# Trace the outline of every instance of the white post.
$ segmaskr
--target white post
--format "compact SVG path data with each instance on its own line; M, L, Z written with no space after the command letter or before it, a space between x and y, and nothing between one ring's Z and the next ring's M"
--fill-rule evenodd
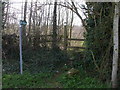
M19 33L20 31L19 35L20 34L19 38L19 42L20 54L20 73L22 74L23 73L22 60L22 25L20 25L20 29Z
M119 32L119 28L118 30L119 24L118 25L119 21L119 7L118 3L116 3L115 8L114 18L113 27L113 41L114 45L113 54L113 59L112 72L112 87L115 88L118 86L117 83L118 85L117 78L118 64L118 59L119 55L118 57L119 49L119 38L118 34Z

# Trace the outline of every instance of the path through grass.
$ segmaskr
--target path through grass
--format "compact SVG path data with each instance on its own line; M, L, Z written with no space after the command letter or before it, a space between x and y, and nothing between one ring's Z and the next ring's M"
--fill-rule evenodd
M104 88L109 87L105 84L104 84L100 81L94 78L88 77L85 75L83 76L79 74L80 75L71 76L67 76L67 74L65 73L60 73L56 74L50 73L44 73L34 74L26 73L22 75L18 74L12 74L8 75L8 74L3 75L3 88Z

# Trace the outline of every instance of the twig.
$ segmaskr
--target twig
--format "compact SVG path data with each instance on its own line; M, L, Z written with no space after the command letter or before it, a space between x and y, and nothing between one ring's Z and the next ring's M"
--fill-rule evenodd
M91 53L93 58L94 63L98 71L100 71L100 69L96 62L93 52L90 50Z

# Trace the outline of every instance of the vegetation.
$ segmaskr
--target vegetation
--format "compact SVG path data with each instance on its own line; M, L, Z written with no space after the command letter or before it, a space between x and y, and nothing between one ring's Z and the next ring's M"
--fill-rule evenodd
M3 88L41 88L52 87L50 85L46 85L49 84L47 82L51 77L49 76L52 76L48 73L32 74L34 75L32 75L28 73L24 73L23 75L16 74L12 74L8 75L8 73L6 76L6 73L3 77Z
M115 49L115 45L118 49L120 45L116 45L118 40L117 40L115 44L115 37L118 38L118 32L113 32L113 25L115 30L118 30L119 28L114 26L116 25L120 26L119 22L115 23L119 18L116 19L115 6L120 6L113 2L86 2L86 4L82 5L78 3L72 2L74 1L57 2L57 0L53 2L47 2L47 0L43 3L36 1L30 3L26 1L22 3L22 9L20 13L22 13L21 20L28 21L28 25L21 25L23 42L22 47L23 70L23 74L20 74L19 49L19 37L20 39L18 28L19 29L17 12L10 12L14 11L12 7L12 3L8 2L0 2L2 5L2 9L0 9L2 13L2 24L0 23L3 29L2 34L3 32L2 39L2 51L3 73L3 88L111 88L111 75L114 70L115 74L112 78L112 88L113 87L118 87L119 89L119 84L120 78L116 76L120 75L120 69L117 74L117 69L120 67L119 58L117 54L119 51ZM73 23L74 19L74 15L77 15L81 21L83 26L81 30L85 31L84 34L84 40L83 35L72 33L74 25ZM82 17L78 10L83 10L84 17ZM110 68L114 67L113 61L115 62L115 70ZM112 57L116 54L116 58Z
M110 87L106 84L103 84L101 81L91 77L87 76L86 75L85 73L83 77L83 73L76 75L72 76L68 76L66 73L60 74L56 76L51 73L44 73L40 72L42 73L36 74L24 73L23 75L17 74L7 74L3 75L3 88L106 88Z
M32 51L33 50L28 50L23 52L23 70L26 71L33 73L48 72L48 71L51 72L51 71L55 72L59 67L63 66L63 65L68 59L67 55L62 51L58 50L57 49L57 53L50 49L39 48L39 49ZM4 73L15 73L13 72L17 73L15 72L19 73L19 58L15 59L17 58L12 58L14 59L8 59L11 61L5 60L3 62L3 69L6 70L2 72Z
M86 40L85 44L87 48L85 52L85 56L86 64L84 65L88 66L85 68L93 68L94 70L97 74L100 79L104 81L109 81L111 77L111 71L113 56L113 36L114 38L113 34L113 24L114 16L115 10L114 12L115 5L116 4L111 2L105 3L106 2L100 3L101 2L97 3L90 2L92 3L85 3L87 4L86 11L88 15L88 18L86 18L87 26L87 31L85 35L86 39ZM94 65L94 66L91 65L95 64ZM117 26L116 28L118 28ZM116 39L117 37L115 38ZM115 45L115 42L114 43ZM119 66L119 63L118 64Z
M89 68L88 66L90 66L90 68L91 68L95 69L95 71L99 73L100 78L104 80L108 78L105 77L111 77L110 74L111 70L112 54L113 45L111 44L113 43L112 40L113 36L112 35L112 30L113 26L112 28L113 23L114 3L87 3L88 9L89 11L88 16L89 16L86 20L88 29L87 30L87 31L85 35L86 39L86 45L87 49L85 53L87 57L85 58L87 67ZM89 9L93 7L93 10L90 10ZM94 64L94 66L92 67L91 66L91 64ZM112 7L109 7L110 6Z
M73 77L67 76L63 76L60 80L59 82L63 85L64 88L106 88L110 87L106 84L102 84L104 83L100 82L101 81L94 78L88 77L86 77L88 76L84 77L81 75L74 75Z

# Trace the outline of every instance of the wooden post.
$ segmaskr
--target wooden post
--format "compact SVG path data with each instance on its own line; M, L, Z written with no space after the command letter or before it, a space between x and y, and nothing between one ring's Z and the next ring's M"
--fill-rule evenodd
M119 38L118 33L118 29L119 23L118 25L119 21L119 6L117 2L115 5L114 19L113 26L113 41L114 45L113 54L113 59L112 72L112 88L117 88L118 86L117 78L118 66L118 56L119 48L119 44L118 46L119 41L118 36Z
M65 22L64 29L64 50L67 51L67 26Z

